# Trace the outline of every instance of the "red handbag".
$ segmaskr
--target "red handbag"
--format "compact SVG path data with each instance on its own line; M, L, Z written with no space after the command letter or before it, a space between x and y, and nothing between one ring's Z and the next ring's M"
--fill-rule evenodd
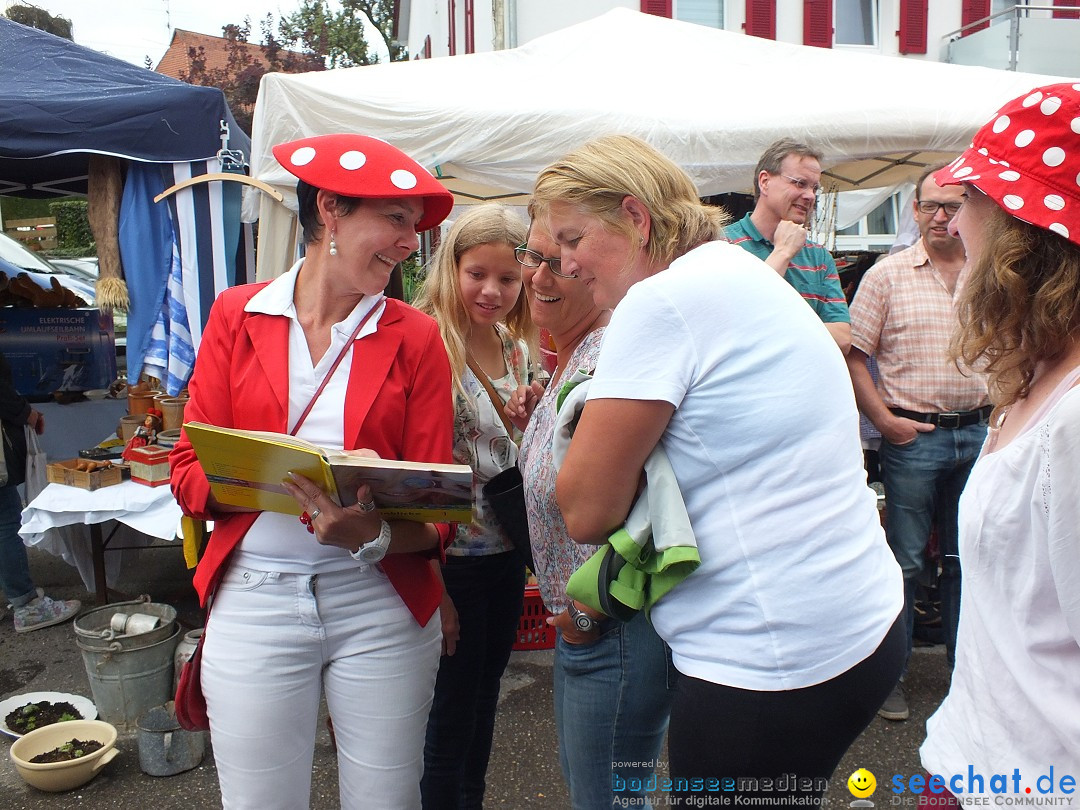
M175 715L180 726L187 731L208 731L210 727L206 702L201 685L201 666L202 650L206 635L205 628L191 657L182 667L175 698Z

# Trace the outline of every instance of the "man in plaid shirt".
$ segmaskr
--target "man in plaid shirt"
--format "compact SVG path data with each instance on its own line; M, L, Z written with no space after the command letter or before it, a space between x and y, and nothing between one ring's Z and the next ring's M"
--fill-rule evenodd
M939 187L931 176L941 165L925 169L917 185L913 212L922 237L913 247L884 258L864 275L851 306L852 347L847 360L859 408L882 433L880 461L886 500L886 536L905 577L905 608L910 647L914 618L915 587L925 564L924 553L933 524L937 527L941 564L939 583L948 662L953 662L960 597L961 569L957 546L957 502L985 437L990 409L985 378L978 374L961 372L949 356L949 342L957 323L956 304L967 275L965 250L960 240L949 232L949 224L963 203L963 186ZM878 714L892 720L906 720L910 713L899 683ZM866 359L876 354L880 377L876 386L867 369Z

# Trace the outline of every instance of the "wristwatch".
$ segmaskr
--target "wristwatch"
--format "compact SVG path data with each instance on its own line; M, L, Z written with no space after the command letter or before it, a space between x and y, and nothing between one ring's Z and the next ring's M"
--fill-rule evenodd
M382 520L380 532L377 537L361 546L357 551L349 553L354 560L367 564L377 563L383 559L391 542L391 528L387 521Z
M597 631L600 627L600 623L597 619L582 611L577 607L573 600L569 600L567 608L572 622L577 630L589 633Z

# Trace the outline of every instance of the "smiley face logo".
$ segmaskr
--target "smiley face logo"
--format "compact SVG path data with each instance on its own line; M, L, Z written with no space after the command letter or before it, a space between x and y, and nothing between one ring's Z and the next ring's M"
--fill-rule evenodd
M850 775L847 784L852 795L858 798L866 798L873 794L876 788L876 778L871 772L864 768L861 768Z

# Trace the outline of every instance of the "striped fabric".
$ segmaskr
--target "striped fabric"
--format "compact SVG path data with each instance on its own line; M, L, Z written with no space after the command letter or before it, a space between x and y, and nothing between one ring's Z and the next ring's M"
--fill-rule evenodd
M848 307L835 265L830 253L820 244L807 242L789 262L784 278L799 293L824 323L847 323L849 319ZM741 247L765 262L774 248L773 244L764 238L751 219L752 214L748 213L740 220L727 226L725 232L727 240Z
M209 182L184 189L166 198L174 236L172 255L164 282L166 289L161 306L151 330L142 369L147 374L161 379L167 392L175 395L187 384L211 305L219 293L228 287L254 280L254 244L250 225L240 223L240 183ZM170 164L163 166L168 186L200 174L222 171L218 160Z

